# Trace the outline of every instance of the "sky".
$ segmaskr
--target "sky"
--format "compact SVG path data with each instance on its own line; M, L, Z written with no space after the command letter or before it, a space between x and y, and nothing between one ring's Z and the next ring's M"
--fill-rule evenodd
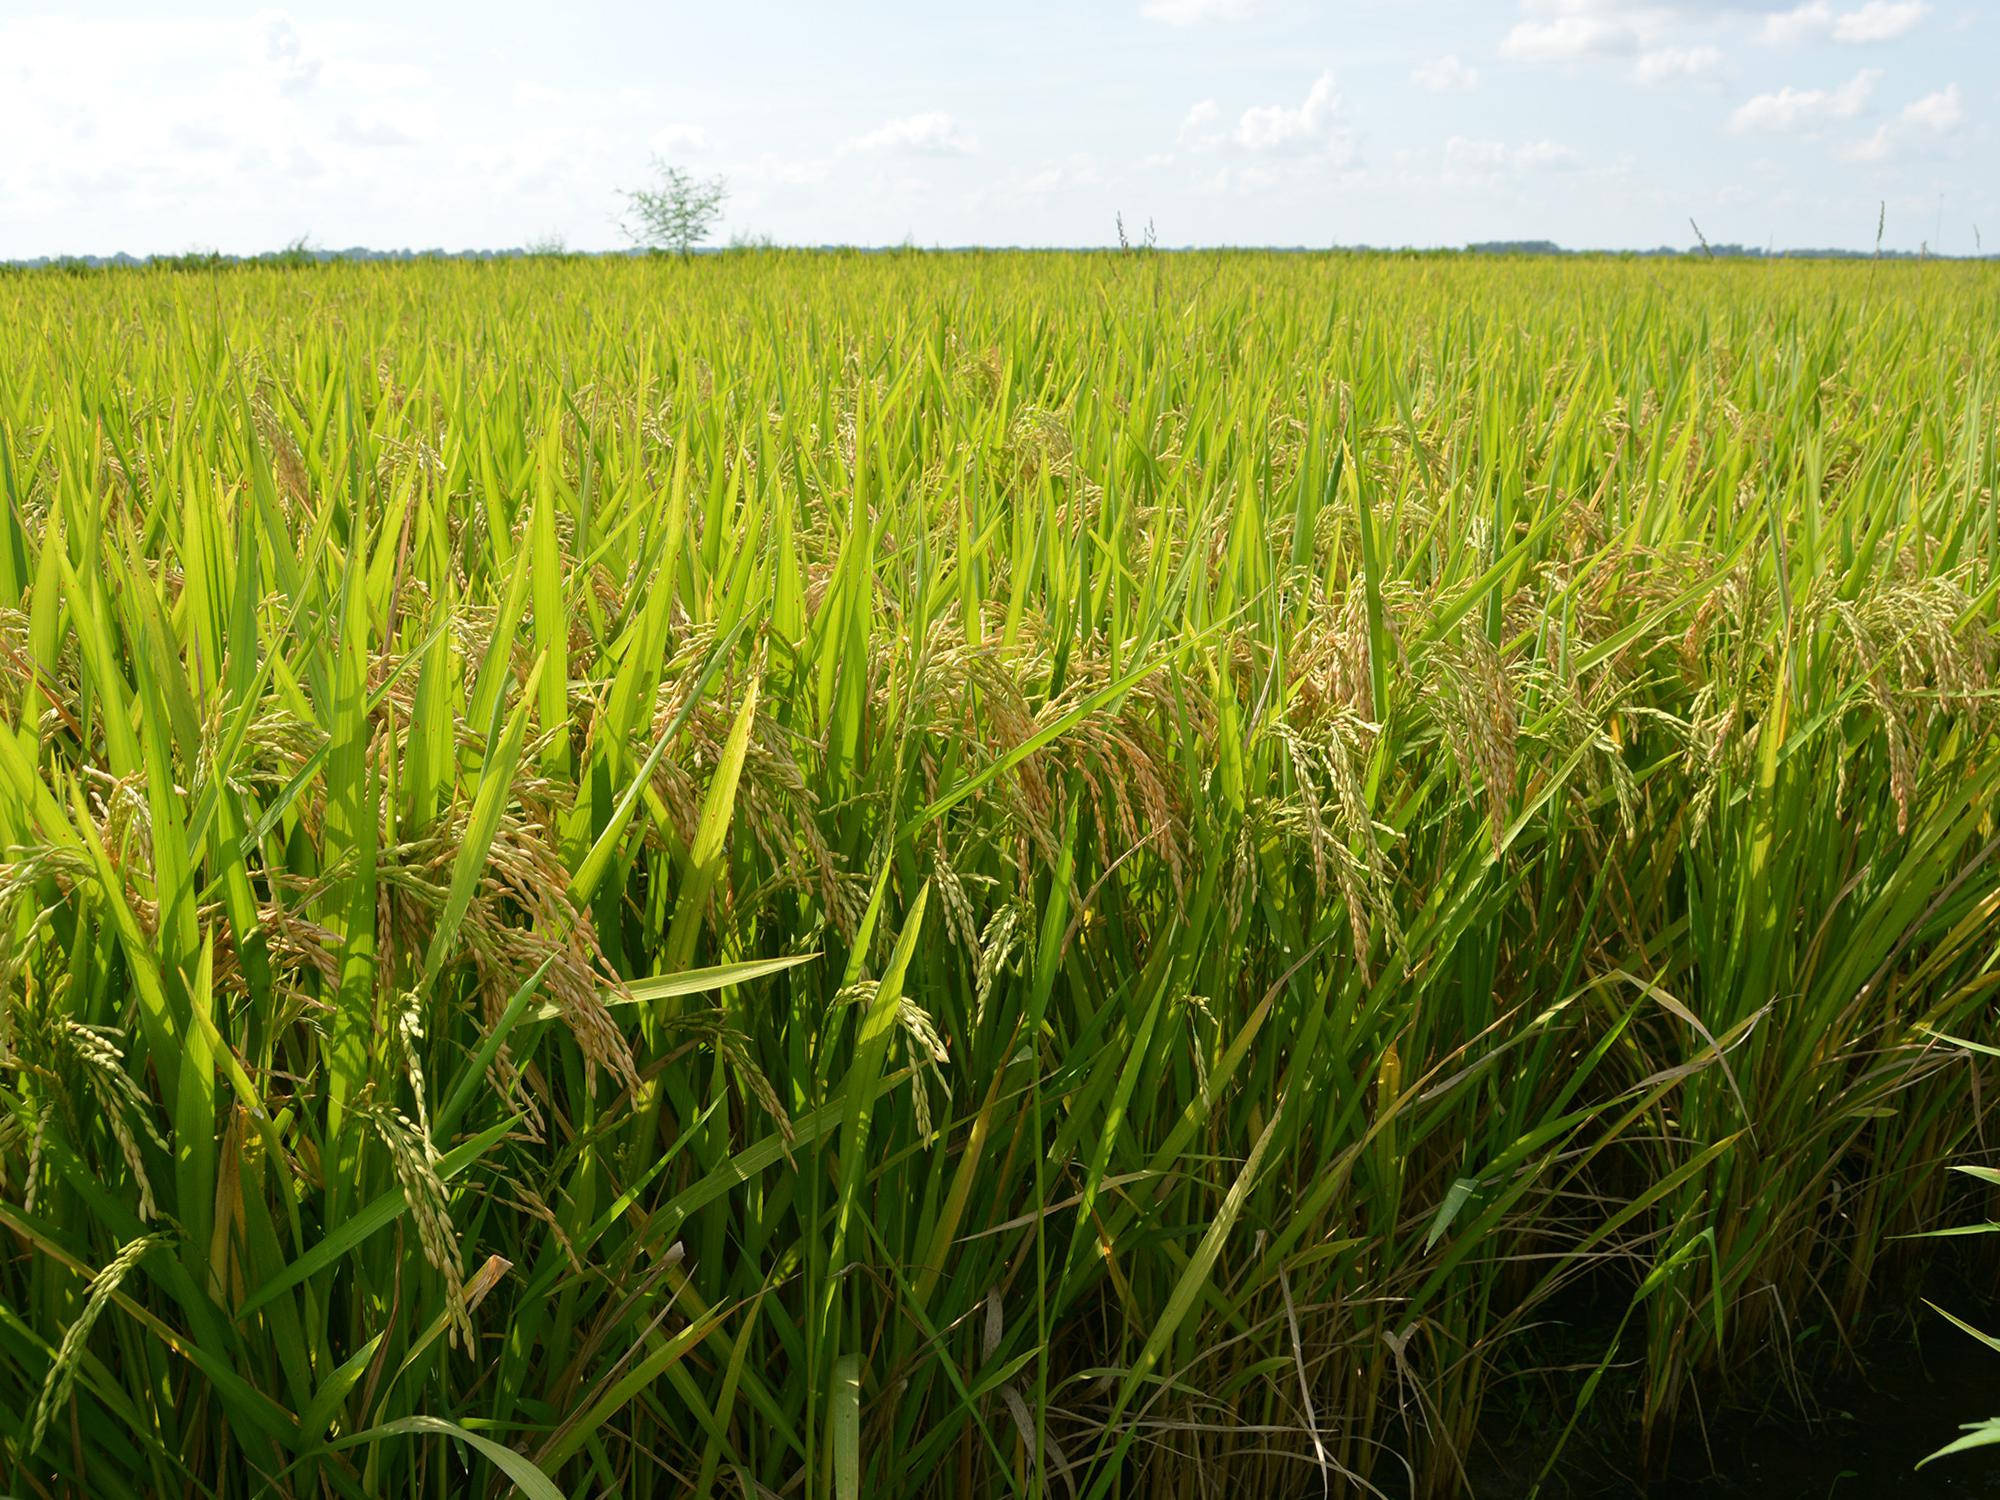
M0 256L271 250L302 237L325 248L499 248L559 240L574 250L619 246L620 190L645 183L655 157L726 181L731 193L716 234L808 244L1101 245L1153 223L1159 244L1442 245L1515 238L1612 249L1690 244L1692 219L1713 243L1868 249L1884 203L1888 246L1963 254L2000 245L2000 0L1078 0L662 3L369 0L176 12L172 0L46 8L0 0Z

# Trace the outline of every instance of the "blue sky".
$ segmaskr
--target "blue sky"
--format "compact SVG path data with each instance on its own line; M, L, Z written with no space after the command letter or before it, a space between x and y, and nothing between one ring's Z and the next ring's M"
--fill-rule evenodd
M1885 199L1891 246L1972 252L1975 226L2000 250L2000 4L1982 0L1115 0L1104 3L610 3L435 5L416 0L175 12L169 3L48 9L0 3L0 255L268 249L304 234L323 246L495 248L558 235L575 249L616 245L617 188L643 180L652 154L728 179L733 192L720 231L808 243L1105 244L1119 210L1131 227L1153 220L1162 244L1459 244L1525 237L1616 248L1688 243L1691 216L1715 242L1867 248Z

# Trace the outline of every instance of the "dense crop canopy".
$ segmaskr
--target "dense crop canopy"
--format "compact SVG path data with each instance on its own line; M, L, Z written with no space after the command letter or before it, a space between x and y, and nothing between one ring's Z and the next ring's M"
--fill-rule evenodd
M1939 1032L1991 1040L1997 918L2000 275L1985 267L1136 254L722 257L0 276L0 1488L23 1495L1035 1495L1454 1492L1504 1375L1542 1365L1637 1364L1640 1425L1664 1433L1700 1379L1751 1374L1807 1325L1852 1327L1941 1219L1945 1159L1975 1135L1992 1088ZM1514 1386L1559 1432L1583 1374Z

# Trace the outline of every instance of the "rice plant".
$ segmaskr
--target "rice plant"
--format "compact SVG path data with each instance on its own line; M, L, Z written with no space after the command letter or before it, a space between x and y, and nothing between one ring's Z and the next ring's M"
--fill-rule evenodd
M1781 1368L1808 1324L1844 1332L1906 1295L1947 1209L1945 1161L1976 1159L1994 1081L1984 1054L1999 976L2000 278L1990 267L1267 255L772 254L0 277L0 1487L20 1496L1130 1496L1455 1493L1503 1391L1533 1390L1550 1434L1605 1411L1604 1370L1636 1365L1635 1431L1657 1445L1692 1404ZM1584 1335L1600 1362L1569 1381L1529 1377Z

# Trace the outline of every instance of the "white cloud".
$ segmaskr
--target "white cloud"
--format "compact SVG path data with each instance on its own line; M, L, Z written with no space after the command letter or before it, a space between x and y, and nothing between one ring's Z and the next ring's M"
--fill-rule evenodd
M1854 9L1836 14L1828 0L1805 0L1791 9L1765 18L1757 39L1767 45L1792 45L1829 38L1841 44L1862 45L1896 40L1910 33L1929 15L1933 7L1928 0L1870 0Z
M1893 122L1885 123L1870 135L1841 147L1837 154L1844 160L1852 162L1884 162L1912 148L1936 144L1957 131L1966 117L1959 85L1952 83L1907 105Z
M1225 158L1194 183L1199 192L1268 195L1298 191L1359 170L1359 137L1341 118L1341 99L1331 72L1323 72L1314 80L1300 103L1253 106L1242 111L1232 125L1214 100L1203 100L1191 108L1181 126L1178 142L1181 149L1200 156Z
M1525 20L1516 24L1502 41L1501 55L1517 61L1544 63L1568 63L1630 55L1641 46L1640 30L1632 18L1612 14L1576 13L1540 20Z
M1204 99L1191 106L1179 130L1179 143L1187 148L1213 144L1216 138L1216 125L1220 118L1220 107L1214 99Z
M1927 0L1869 0L1858 9L1843 15L1836 20L1832 34L1837 42L1860 44L1893 40L1909 34L1932 10Z
M1517 61L1540 63L1572 63L1620 59L1662 44L1676 23L1717 7L1711 0L1523 0L1524 18L1516 23L1502 40L1501 55Z
M1812 132L1835 120L1851 119L1865 107L1883 73L1878 69L1863 69L1847 82L1832 90L1817 89L1799 90L1789 87L1756 96L1739 106L1730 119L1730 129L1737 134L1774 133L1778 134Z
M251 61L285 93L295 93L310 88L319 74L322 62L309 48L296 23L289 14L278 10L266 10L257 14L252 21Z
M845 150L937 156L967 155L976 149L976 140L959 125L951 114L941 111L928 111L889 121L847 142Z
M1242 20L1253 14L1257 7L1257 0L1145 0L1140 13L1147 19L1171 26L1184 27L1210 22Z
M1938 133L1947 133L1956 129L1964 122L1965 116L1960 90L1955 82L1916 101L1903 110L1901 118L1906 123Z
M1776 46L1795 45L1831 32L1834 22L1829 0L1806 0L1791 10L1767 17L1757 35L1762 44Z
M1296 152L1324 145L1341 102L1331 72L1323 72L1313 83L1304 101L1298 106L1272 105L1246 109L1232 132L1233 143L1252 152Z
M1689 47L1671 46L1654 49L1643 54L1634 67L1634 77L1643 84L1656 85L1699 80L1713 74L1723 63L1723 53L1711 44Z
M1477 88L1480 78L1479 71L1465 63L1454 53L1422 63L1411 72L1411 78L1418 86L1435 93L1458 93L1469 92Z
M1178 141L1182 148L1198 151L1230 150L1260 156L1313 156L1327 154L1351 157L1354 145L1352 132L1340 128L1341 99L1331 72L1320 73L1299 105L1257 105L1244 110L1232 126L1224 126L1222 111L1214 100L1202 100L1190 109L1179 130Z

